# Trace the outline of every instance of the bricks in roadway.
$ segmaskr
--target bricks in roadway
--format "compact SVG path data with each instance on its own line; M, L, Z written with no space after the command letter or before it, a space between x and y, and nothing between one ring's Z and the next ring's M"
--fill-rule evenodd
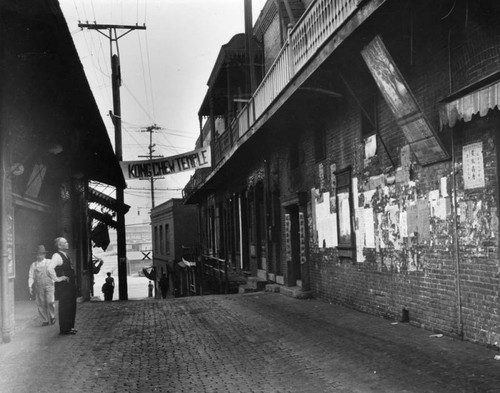
M87 303L79 304L77 319L78 334L74 336L59 336L57 326L41 327L30 326L17 333L10 344L0 344L0 392L245 392L500 392L500 361L493 360L498 351L449 337L433 338L431 332L405 324L394 324L390 321L317 300L297 300L274 293L196 297L175 299Z

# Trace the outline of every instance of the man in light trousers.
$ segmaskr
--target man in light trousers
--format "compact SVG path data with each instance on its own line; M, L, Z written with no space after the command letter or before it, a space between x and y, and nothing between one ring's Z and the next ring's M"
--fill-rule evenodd
M45 258L47 252L46 251L44 245L38 245L36 252L36 261L31 264L29 271L29 276L28 283L31 296L35 295L39 316L42 322L42 326L47 326L50 324L54 324L56 320L55 315L54 286L54 281L60 281L60 278L57 277L53 268L51 260Z

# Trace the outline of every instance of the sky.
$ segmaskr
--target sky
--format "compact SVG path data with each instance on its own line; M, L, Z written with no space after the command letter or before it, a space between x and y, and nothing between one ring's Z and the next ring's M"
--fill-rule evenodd
M161 129L153 133L154 155L170 156L193 150L200 131L197 114L207 90L207 82L221 46L225 44L236 34L244 32L244 0L59 0L60 4L111 141L114 146L114 128L108 113L113 107L112 96L109 40L96 30L78 28L78 23L90 23L124 25L146 25L146 30L133 30L118 40L121 67L122 85L120 90L122 121L122 145L124 161L143 160L149 153L150 134L144 131L146 127L155 125ZM148 221L151 207L150 182L146 180L128 180L124 202L132 206L126 217L126 224ZM169 176L155 181L155 206L174 197L182 197L181 191L194 171ZM253 21L257 20L266 0L252 0ZM113 196L113 188L101 190ZM123 33L127 30L117 30Z

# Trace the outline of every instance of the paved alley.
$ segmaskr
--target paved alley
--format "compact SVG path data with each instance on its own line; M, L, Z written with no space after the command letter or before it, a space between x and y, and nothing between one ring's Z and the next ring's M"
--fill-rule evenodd
M241 295L213 296L158 300L153 299L123 302L89 302L78 305L77 324L78 334L74 336L58 335L58 326L38 327L31 324L16 332L11 343L0 345L0 392L324 392L500 392L500 361L494 359L497 351L448 337L432 337L432 332L365 314L316 300L296 300L273 292Z

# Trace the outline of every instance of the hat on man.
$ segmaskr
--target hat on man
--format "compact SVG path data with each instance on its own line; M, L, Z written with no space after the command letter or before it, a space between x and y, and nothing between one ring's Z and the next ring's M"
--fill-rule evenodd
M37 247L37 251L36 249L35 254L46 254L47 252L44 246L45 245L40 245L38 246Z

